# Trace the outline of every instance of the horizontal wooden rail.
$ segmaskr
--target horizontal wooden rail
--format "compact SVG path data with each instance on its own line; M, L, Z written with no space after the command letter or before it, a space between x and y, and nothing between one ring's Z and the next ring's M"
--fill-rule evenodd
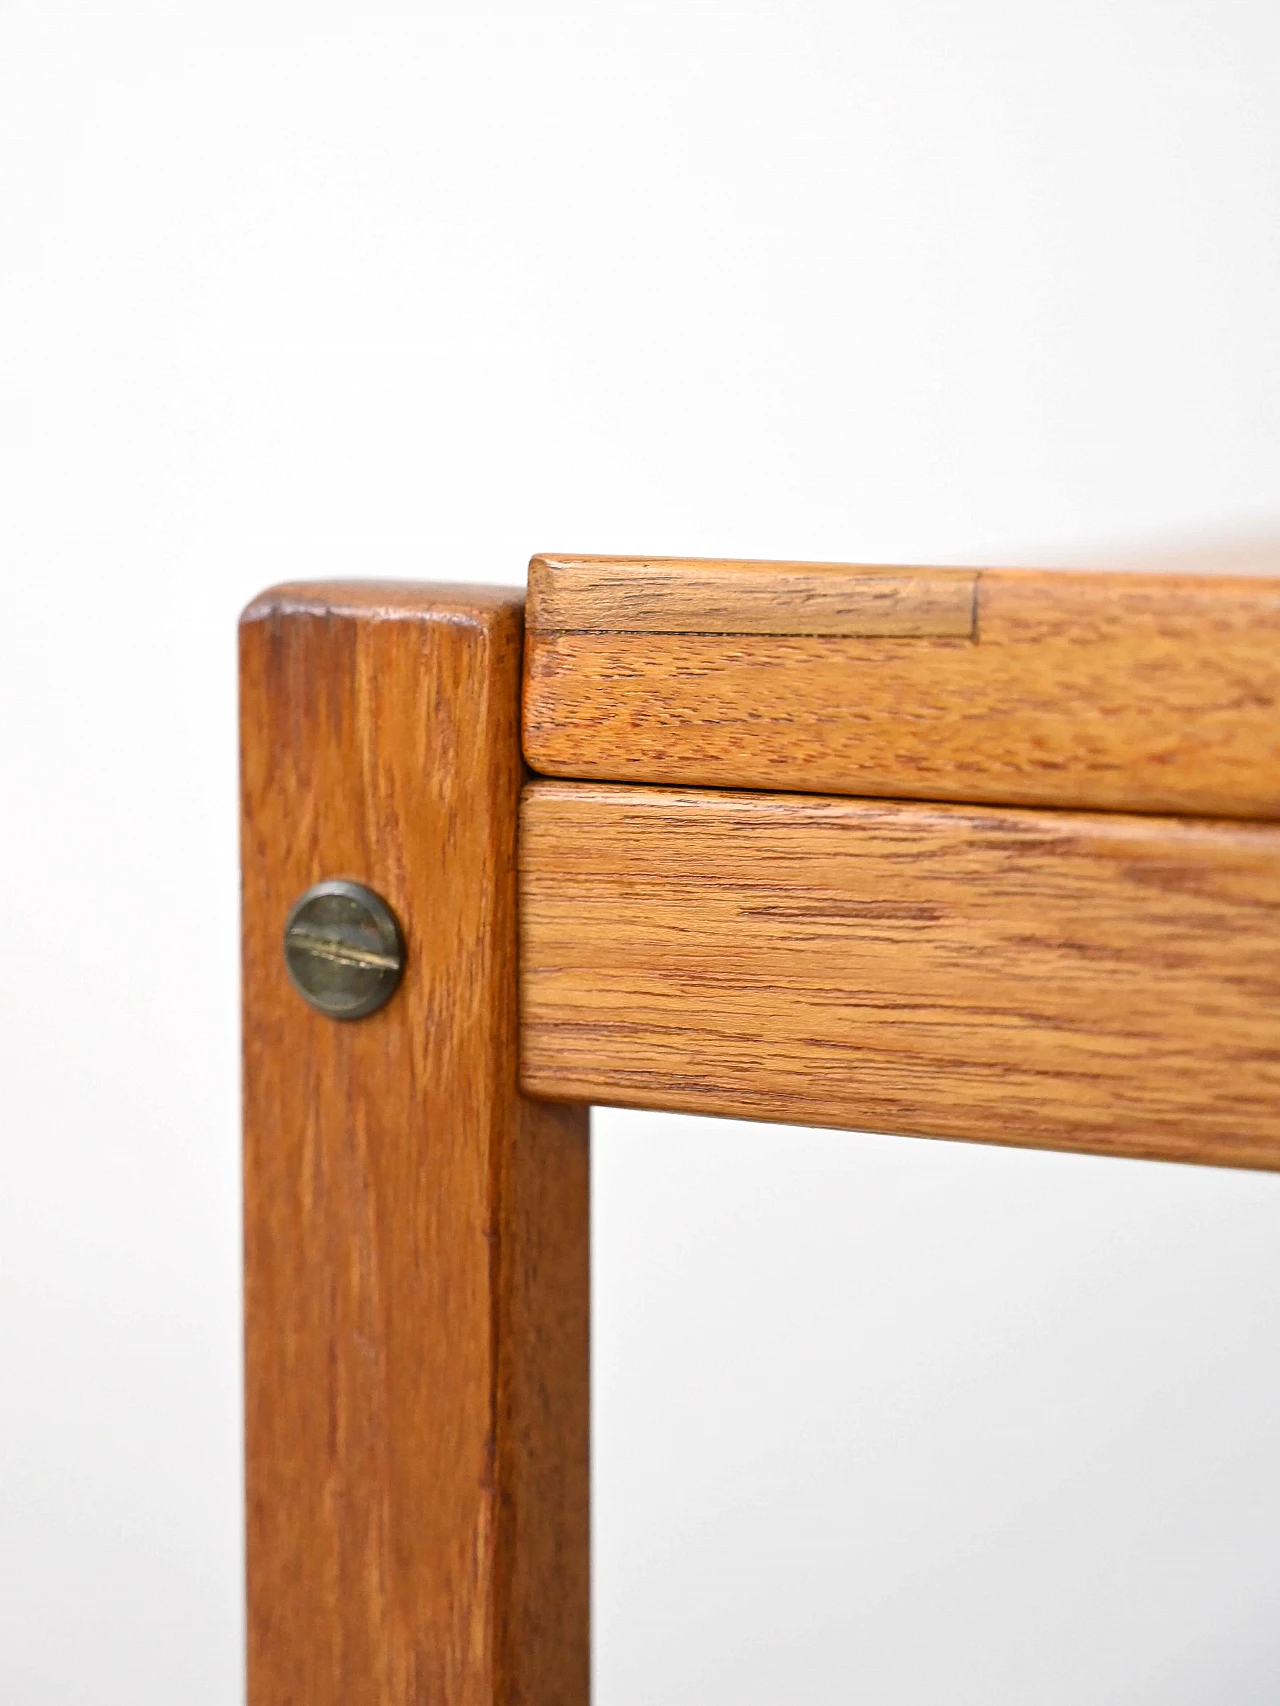
M1280 1167L1280 826L541 781L525 788L521 827L522 1086L535 1096L1241 1166Z
M626 782L799 790L882 797L1280 819L1280 552L1273 575L993 570L541 557L530 565L524 708L524 751L534 769L550 775Z

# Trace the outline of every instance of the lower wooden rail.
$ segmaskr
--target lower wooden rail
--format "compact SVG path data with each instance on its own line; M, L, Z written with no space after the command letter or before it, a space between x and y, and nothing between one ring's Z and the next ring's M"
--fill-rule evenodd
M524 790L521 838L522 1081L529 1095L1127 1155L1272 1168L1280 1162L1280 825L542 781Z

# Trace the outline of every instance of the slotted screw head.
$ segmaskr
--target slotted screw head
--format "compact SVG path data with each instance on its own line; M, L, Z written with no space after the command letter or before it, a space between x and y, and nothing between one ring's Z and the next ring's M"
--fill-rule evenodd
M292 906L284 930L284 954L289 977L302 997L317 1010L335 1019L358 1019L377 1011L393 994L403 973L404 951L400 930L390 909L375 892L361 884L346 880L327 880L310 887Z

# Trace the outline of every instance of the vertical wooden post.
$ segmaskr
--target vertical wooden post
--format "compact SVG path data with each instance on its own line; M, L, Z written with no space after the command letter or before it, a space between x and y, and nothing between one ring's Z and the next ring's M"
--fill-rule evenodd
M277 588L248 607L241 627L249 1703L269 1706L584 1706L588 1693L588 1164L586 1109L531 1103L518 1095L515 881L522 607L520 594L463 587L322 584ZM403 983L386 1008L361 1021L334 1021L309 1008L288 981L280 941L289 906L311 883L351 877L378 891L398 917L408 949Z

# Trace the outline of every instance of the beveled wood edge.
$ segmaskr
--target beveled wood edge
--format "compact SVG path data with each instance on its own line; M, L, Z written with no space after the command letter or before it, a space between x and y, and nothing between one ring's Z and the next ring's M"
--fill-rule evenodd
M400 620L417 617L437 622L481 622L525 608L525 588L442 581L338 578L282 582L267 587L246 605L239 619L241 627L274 617L311 614L319 617L346 616L369 620Z
M975 638L978 571L962 568L899 568L891 566L731 560L533 557L529 566L528 626L531 633L602 633L862 637Z
M1101 602L1110 590L1138 591L1144 580L1166 597L1181 582L1188 592L1212 590L1216 597L1228 596L1234 580L1243 594L1256 596L1258 581L1280 577L1280 546L1273 555L1256 552L1244 559L1225 550L1216 569L1206 553L1189 558L1092 564L1072 567L852 564L758 559L720 559L534 554L528 566L527 629L533 639L561 634L678 634L708 636L978 638L979 592L983 580L1064 589L1069 582Z
M1003 1128L982 1136L940 1132L916 1126L884 1126L869 1122L849 1123L820 1120L770 1106L762 1107L747 1097L719 1096L714 1106L675 1091L632 1096L600 1092L585 1081L553 1073L526 1073L521 1069L520 1090L527 1099L592 1109L601 1108L632 1112L670 1114L835 1133L851 1137L962 1145L980 1150L1001 1149L1097 1159L1108 1159L1263 1174L1280 1173L1280 1161L1260 1160L1255 1154L1226 1152L1212 1155L1172 1152L1167 1146L1140 1138L1103 1143L1086 1137L1069 1145L1050 1139L1007 1135Z

